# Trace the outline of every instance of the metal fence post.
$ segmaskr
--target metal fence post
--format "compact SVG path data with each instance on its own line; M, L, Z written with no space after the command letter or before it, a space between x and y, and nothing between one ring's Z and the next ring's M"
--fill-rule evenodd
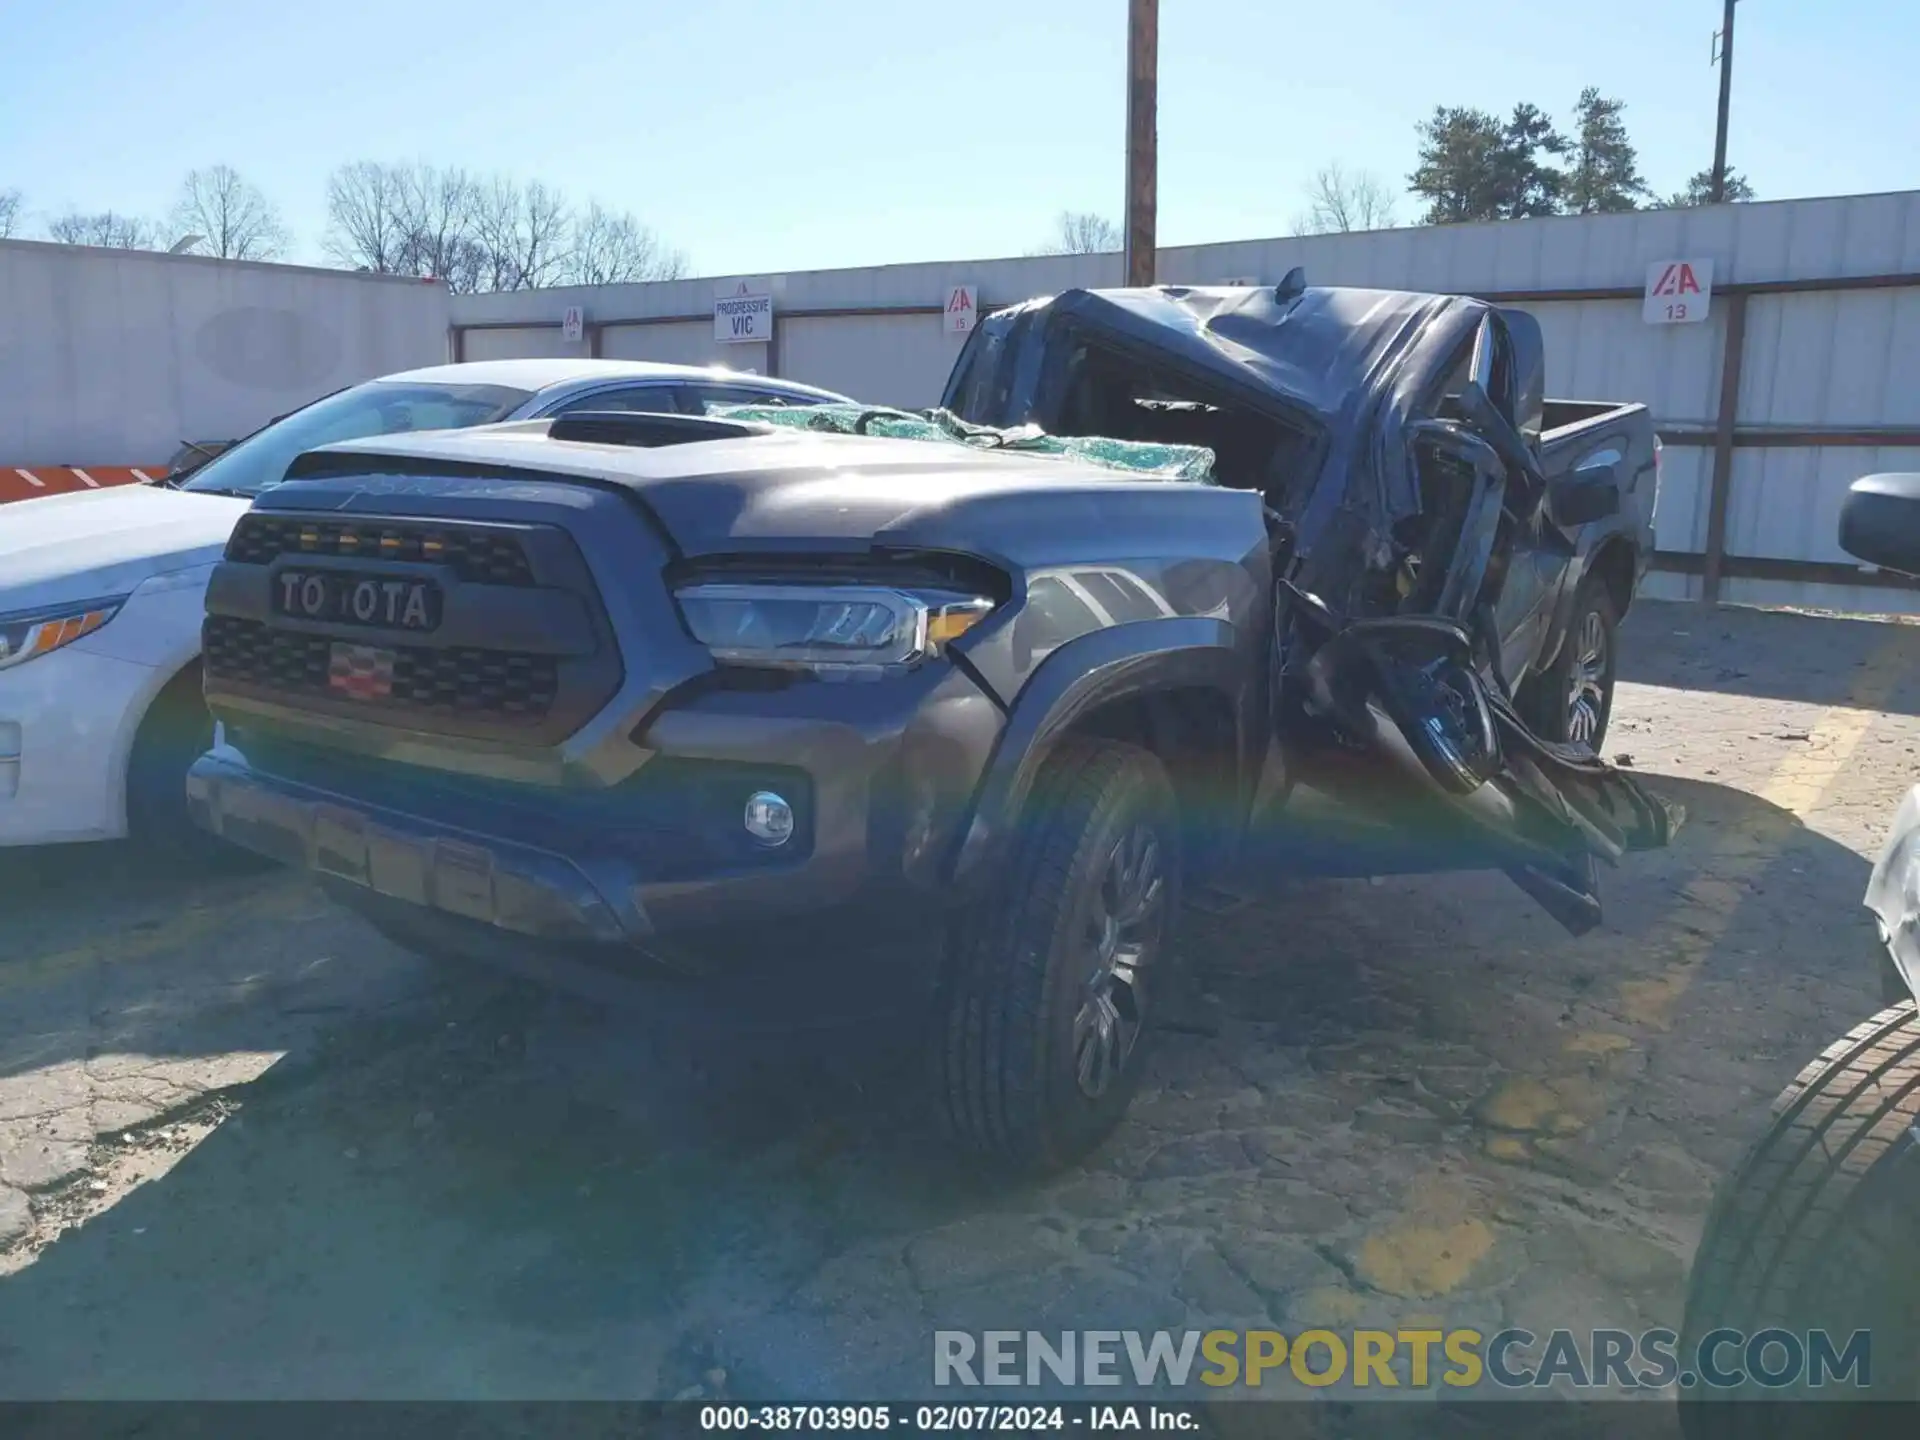
M1701 602L1711 605L1718 604L1725 552L1727 514L1733 475L1734 447L1749 295L1743 289L1729 293L1714 443L1709 506L1702 573Z

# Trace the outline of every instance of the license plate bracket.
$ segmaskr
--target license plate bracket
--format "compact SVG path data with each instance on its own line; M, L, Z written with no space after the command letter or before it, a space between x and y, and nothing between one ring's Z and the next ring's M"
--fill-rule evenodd
M335 641L330 647L327 684L330 690L356 700L377 700L391 698L397 655L394 650Z

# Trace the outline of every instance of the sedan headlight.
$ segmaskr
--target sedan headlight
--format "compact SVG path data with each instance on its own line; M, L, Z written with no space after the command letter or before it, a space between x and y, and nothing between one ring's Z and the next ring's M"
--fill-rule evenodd
M114 616L124 603L126 596L72 602L34 610L0 614L0 670L12 667L53 651L99 629Z
M722 663L804 669L825 673L873 672L910 665L929 657L984 618L994 606L990 598L862 586L700 583L677 590L676 597L691 633Z

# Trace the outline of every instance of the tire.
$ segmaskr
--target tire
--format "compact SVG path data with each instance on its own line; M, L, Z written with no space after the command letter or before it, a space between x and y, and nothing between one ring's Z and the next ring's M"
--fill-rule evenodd
M1776 1326L1805 1338L1810 1330L1826 1330L1836 1353L1843 1353L1855 1331L1870 1331L1870 1386L1861 1389L1844 1377L1813 1390L1803 1372L1794 1383L1770 1389L1751 1379L1734 1389L1681 1384L1683 1430L1690 1440L1775 1436L1836 1437L1860 1433L1861 1414L1835 1400L1920 1400L1920 1142L1912 1129L1920 1117L1920 1019L1911 1001L1884 1011L1823 1052L1777 1099L1771 1125L1716 1196L1694 1264L1679 1349L1683 1377L1693 1365L1702 1338L1722 1327L1751 1335ZM1744 1346L1728 1345L1717 1353L1721 1371L1744 1367ZM1785 1406L1736 1403L1764 1398L1824 1402Z
M1179 900L1180 848L1174 795L1161 762L1144 750L1116 742L1068 740L1044 765L1007 869L981 920L958 933L932 1045L936 1093L949 1133L968 1150L1010 1170L1034 1173L1065 1167L1093 1149L1120 1123L1139 1084L1152 1031L1153 996L1166 990L1171 931Z
M191 765L214 744L214 723L201 695L201 664L196 660L170 679L148 708L130 749L125 789L128 836L143 850L200 862L216 858L246 867L248 853L213 836L193 825L186 800L186 774Z
M1610 591L1599 576L1588 576L1577 591L1566 637L1552 665L1527 682L1524 715L1530 728L1543 739L1583 745L1597 753L1603 745L1613 703L1618 661L1618 617Z

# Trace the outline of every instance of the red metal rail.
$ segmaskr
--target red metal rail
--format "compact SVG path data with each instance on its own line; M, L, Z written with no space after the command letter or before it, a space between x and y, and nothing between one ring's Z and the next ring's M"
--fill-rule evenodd
M106 488L158 479L167 473L168 466L17 467L0 466L0 504L56 494Z

